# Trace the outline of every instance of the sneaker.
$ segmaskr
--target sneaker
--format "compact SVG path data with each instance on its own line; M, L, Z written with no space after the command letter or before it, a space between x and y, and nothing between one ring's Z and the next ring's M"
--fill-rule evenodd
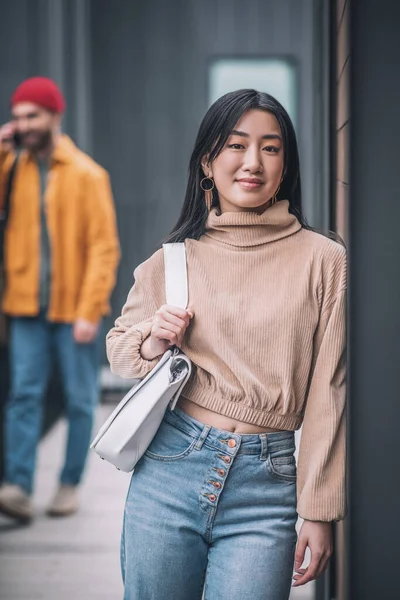
M12 484L3 484L0 489L0 513L8 516L22 522L27 522L31 520L33 516L33 509L32 502L29 496L20 486Z
M72 485L67 485L61 484L47 512L48 516L59 517L69 516L78 510L78 502L77 487Z

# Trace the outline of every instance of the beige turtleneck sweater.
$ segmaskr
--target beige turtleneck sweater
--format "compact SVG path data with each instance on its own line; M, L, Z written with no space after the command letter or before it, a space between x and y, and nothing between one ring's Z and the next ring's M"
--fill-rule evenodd
M346 513L345 476L345 316L346 256L343 246L319 234L303 229L297 219L288 212L289 204L284 199L259 215L255 212L218 214L214 208L209 215L205 234L198 240L186 239L190 304L195 314L185 335L182 349L194 363L193 373L183 392L183 396L204 407L226 416L255 425L290 430L303 426L299 452L297 488L299 515L304 519L322 521L341 520ZM163 250L159 250L134 271L135 281L121 315L107 337L107 351L112 371L124 377L142 378L157 364L158 358L148 362L140 355L140 346L150 333L154 313L165 302Z

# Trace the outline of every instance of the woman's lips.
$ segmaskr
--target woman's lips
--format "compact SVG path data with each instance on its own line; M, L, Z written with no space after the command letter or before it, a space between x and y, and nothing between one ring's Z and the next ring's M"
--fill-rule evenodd
M263 182L259 180L243 179L237 180L237 182L242 188L249 190L257 189L261 187L263 184Z

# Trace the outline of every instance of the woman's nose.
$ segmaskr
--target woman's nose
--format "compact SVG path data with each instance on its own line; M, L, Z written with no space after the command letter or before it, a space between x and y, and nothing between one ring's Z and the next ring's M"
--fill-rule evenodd
M263 170L262 165L260 153L258 149L254 148L249 148L245 154L244 159L243 170L253 172L259 172Z

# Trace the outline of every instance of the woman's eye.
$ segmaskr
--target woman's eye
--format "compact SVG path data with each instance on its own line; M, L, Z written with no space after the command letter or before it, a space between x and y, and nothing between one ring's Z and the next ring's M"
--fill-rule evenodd
M234 149L243 149L244 147L243 145L239 144L231 144L227 147Z
M269 152L273 152L278 153L280 149L280 148L273 146L268 146L263 149Z

